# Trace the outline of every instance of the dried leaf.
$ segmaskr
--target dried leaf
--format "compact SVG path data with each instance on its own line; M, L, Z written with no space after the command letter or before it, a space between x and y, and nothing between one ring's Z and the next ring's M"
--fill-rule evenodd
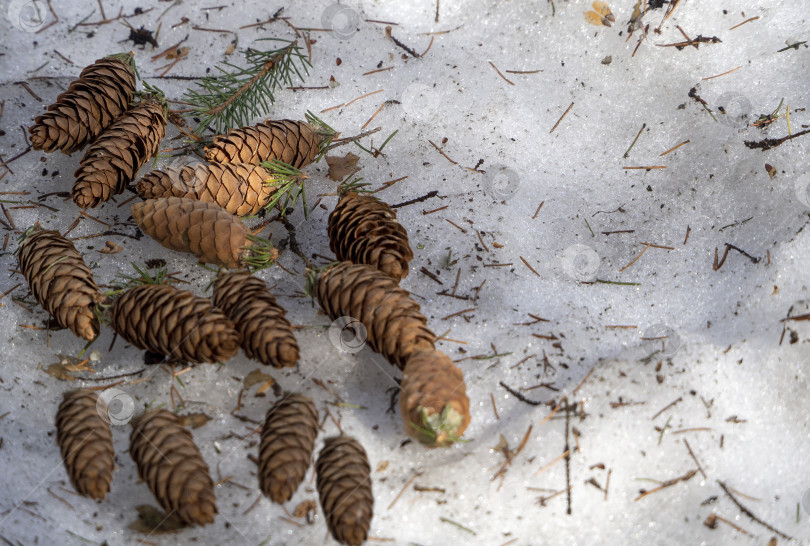
M327 156L326 161L329 167L328 176L332 181L340 182L350 175L358 171L357 164L359 157L353 153L349 152L346 156L342 157L338 156Z
M263 383L257 390L255 394L256 397L264 397L267 390L269 390L271 386L276 382L272 377Z
M305 500L298 504L295 508L292 515L296 518L301 518L310 514L317 510L317 505L316 500Z
M273 378L269 375L263 372L257 368L251 372L244 378L243 382L245 389L250 389L252 386L269 381L273 381Z
M43 370L50 375L60 380L65 381L73 381L78 379L68 371L65 364L59 363L53 363Z
M777 172L775 168L771 165L767 163L766 162L765 167L765 168L771 180L772 179L777 175Z
M386 470L389 465L389 461L388 460L384 460L379 463L376 468L376 472L382 472Z
M167 517L164 512L150 505L140 505L136 507L138 514L138 519L128 526L129 529L145 534L159 534L175 532L187 527L173 516Z
M231 55L235 50L237 45L238 40L234 39L229 45L226 49L225 53L226 57L227 55Z
M99 252L106 254L115 254L120 252L124 249L122 247L112 241L107 241L104 248L100 249Z
M204 413L200 412L178 415L178 416L182 425L194 429L196 429L204 425L211 420L211 417Z

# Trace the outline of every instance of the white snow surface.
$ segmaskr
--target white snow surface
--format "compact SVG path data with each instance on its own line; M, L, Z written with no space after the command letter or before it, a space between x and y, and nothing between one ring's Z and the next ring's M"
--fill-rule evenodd
M338 430L326 410L366 448L371 463L375 509L368 544L740 544L791 543L753 520L722 491L721 482L750 513L800 544L810 541L810 463L807 322L782 320L808 313L810 136L798 137L766 152L743 143L788 135L785 115L763 129L749 124L787 104L793 134L810 125L810 48L779 49L809 39L806 4L799 0L725 2L682 0L663 24L668 4L646 13L647 37L632 56L642 30L626 38L633 1L610 3L617 22L610 28L586 24L587 1L441 1L438 22L434 0L359 2L217 2L103 2L107 17L153 8L126 21L159 32L159 48L133 46L122 23L75 27L101 18L97 2L53 1L59 21L39 33L29 14L34 2L4 2L0 28L1 161L27 150L22 131L84 67L103 55L133 48L141 75L178 100L190 81L154 78L169 61L150 58L188 35L189 56L171 69L171 76L200 76L221 61L235 34L194 30L191 26L234 31L243 47L267 47L258 37L295 38L284 21L239 29L270 17L279 9L298 28L334 29L312 31L312 70L304 85L330 88L280 92L268 117L300 119L311 109L345 135L356 134L375 112L373 146L399 130L377 158L349 145L334 152L360 154L361 176L374 187L408 176L375 195L394 205L437 191L438 196L396 209L416 255L403 285L420 302L433 330L449 339L438 344L464 371L473 412L465 443L435 451L406 440L399 414L386 412L398 372L367 347L355 355L329 342L329 321L302 292L304 262L287 249L278 266L260 273L287 309L301 345L301 361L293 372L265 368L241 354L223 366L197 365L173 383L163 367L144 365L142 353L105 330L91 348L93 373L65 382L43 372L48 365L79 354L84 344L67 330L47 332L19 326L43 326L48 316L38 305L18 306L12 298L31 300L13 254L17 234L1 225L2 263L0 325L2 354L0 413L0 535L10 544L329 544L321 507L313 521L286 518L283 508L259 497L256 474L257 426L275 397L244 390L239 420L232 413L245 376L259 367L284 389L313 397L325 421L315 449ZM109 497L100 504L73 494L55 442L54 414L66 389L115 383L104 378L145 369L116 386L137 413L147 405L170 404L172 383L186 402L181 412L204 412L213 419L192 433L215 478L219 515L211 526L149 536L129 529L139 505L157 505L128 454L129 425L114 426L117 468ZM170 252L147 237L137 240L124 195L93 210L69 233L102 284L148 259L161 258L200 296L213 276L189 256ZM79 212L71 200L41 194L70 191L80 154L29 152L12 162L0 183L1 198L7 212L0 219L22 230L36 222L65 232ZM319 202L306 221L299 205L291 217L305 254L330 256L325 226L336 198L323 161L308 168L308 205ZM566 411L546 419L564 395L577 408L568 416L569 477L565 475ZM516 451L531 424L531 435L500 478L492 479L504 461L500 438ZM678 26L692 38L717 36L723 41L680 49L657 46L685 41ZM312 471L287 508L317 498ZM287 231L276 221L264 232L286 249ZM638 499L640 493L696 470L695 476ZM392 22L392 36L421 54L417 59L386 37L384 22ZM712 266L729 242L757 260L731 250L720 270ZM171 124L163 149L183 145ZM109 239L124 248L118 255L98 252ZM499 384L520 390L524 396L536 406L519 400ZM703 523L713 514L725 519L713 529ZM687 95L693 86L708 108ZM118 234L78 239L108 229ZM626 170L634 166L666 166L656 170ZM30 201L54 208L22 208Z

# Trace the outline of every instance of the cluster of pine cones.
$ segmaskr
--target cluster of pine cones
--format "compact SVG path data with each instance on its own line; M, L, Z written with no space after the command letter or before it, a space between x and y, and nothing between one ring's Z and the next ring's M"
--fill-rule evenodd
M300 349L285 311L252 270L271 264L276 255L269 243L253 236L238 216L253 215L270 204L280 189L279 179L261 163L276 160L298 169L320 159L334 134L308 121L267 121L217 136L206 150L207 164L151 171L134 186L143 200L130 207L138 227L168 249L193 253L202 262L220 265L211 300L168 285L141 283L112 296L101 294L92 273L69 239L36 225L23 234L18 250L19 266L35 298L61 326L86 340L94 340L104 322L130 344L180 363L226 362L242 348L248 357L277 368L296 366ZM398 283L407 276L413 255L405 232L392 208L372 196L345 190L328 220L329 243L339 262L309 274L312 292L332 321L349 315L364 324L368 345L403 372L400 406L406 433L429 447L446 446L459 441L471 418L462 371L434 345L436 337L416 301ZM74 176L73 199L80 208L96 206L128 188L145 162L157 153L166 128L166 102L160 91L136 92L132 53L103 58L87 68L29 129L34 149L72 153L90 144ZM217 513L213 481L193 438L174 413L153 409L133 420L129 451L140 474L167 513L185 524L208 524ZM275 503L287 502L303 480L310 465L318 429L318 413L312 401L299 393L284 396L267 412L259 448L259 488ZM83 389L67 393L57 413L57 438L71 482L80 494L102 500L110 489L115 462L110 421L95 390ZM330 531L340 543L356 545L366 541L373 508L369 464L363 447L354 439L341 435L327 440L316 461L317 488Z

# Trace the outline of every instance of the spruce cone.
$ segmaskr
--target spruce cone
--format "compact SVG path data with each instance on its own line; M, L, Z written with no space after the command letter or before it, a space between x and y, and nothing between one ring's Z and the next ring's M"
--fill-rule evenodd
M213 304L224 312L234 323L242 339L242 347L249 358L255 359L264 364L278 368L294 366L299 357L299 346L292 330L290 322L285 318L286 312L276 301L275 297L268 291L264 281L244 271L220 273L215 284L213 300Z
M103 201L109 200L113 195L122 193L148 159L157 154L160 142L165 135L166 123L163 106L157 100L147 99L131 109L102 133L86 151L75 174L76 179L72 192L74 202L81 208L95 207Z
M110 422L101 416L97 407L98 396L93 390L81 389L65 393L56 415L57 439L65 466L73 486L81 494L101 501L110 490L115 463L115 457Z
M427 319L420 311L420 305L411 298L407 291L399 287L398 282L368 265L354 264L345 261L323 273L318 280L315 291L322 309L333 320L346 316L359 320L367 330L367 340L372 349L382 354L388 361L402 369L410 356L419 350L433 350L435 335L426 325Z
M182 523L204 525L213 522L218 511L215 502L214 485L207 466L189 431L182 425L176 415L165 409L148 411L132 423L133 428L130 439L130 455L137 465L140 478L145 481L168 516L175 515Z
M152 199L131 205L131 213L137 224L145 233L167 248L178 251L191 253L204 263L211 263L229 268L238 268L248 266L259 268L268 266L277 256L277 251L266 242L261 242L250 234L246 225L217 204L176 197Z
M128 342L139 348L168 356L172 360L193 363L226 361L238 353L240 337L233 323L219 310L213 307L208 299L195 296L190 292L165 285L144 285L127 290L114 302L110 314L110 327Z
M273 183L273 175L262 167L255 165L237 163L188 165L181 168L167 168L163 170L153 170L138 181L137 192L144 200L165 197L180 197L218 204L230 213L239 216L249 216L259 213L272 199L277 188Z
M318 429L318 414L312 400L300 394L291 394L278 401L268 411L262 431L259 452L259 475L261 491L274 502L282 504L290 499L304 479L310 464Z
M34 124L29 129L33 149L51 152L57 149L68 155L96 139L103 130L117 119L127 110L135 92L135 75L130 65L132 58L131 54L120 57L114 56L101 59L82 70L78 79L72 82L67 90L58 96L56 102L47 108L47 112L35 118Z
M318 157L324 138L319 132L319 127L304 121L284 120L267 120L255 125L231 130L225 135L215 137L211 146L205 148L207 161L222 163L238 162L256 164L273 159L281 161L299 169L311 163Z
M462 371L456 366L448 356L437 350L420 352L411 356L404 369L401 385L400 401L400 410L407 434L430 447L445 447L459 440L470 421L469 403Z
M407 276L409 272L408 262L413 258L406 230L396 219L396 214L389 205L373 197L350 192L341 198L328 220L328 229L330 248L336 255L338 260L371 265L398 281Z
M359 546L367 539L370 523L373 516L373 497L371 487L370 468L365 450L354 438L341 436L327 439L323 448L319 454L316 464L317 484L322 509L326 517L329 530L338 542L351 546Z
M37 224L27 232L20 244L18 251L19 266L34 296L44 309L49 312L60 326L68 328L76 335L87 340L93 340L99 332L99 324L94 312L94 306L101 298L92 273L72 243L56 231L44 230Z

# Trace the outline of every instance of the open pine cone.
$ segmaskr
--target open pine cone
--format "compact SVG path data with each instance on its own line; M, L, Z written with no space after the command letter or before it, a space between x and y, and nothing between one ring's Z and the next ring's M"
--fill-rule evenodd
M291 323L285 318L286 312L267 289L265 282L246 271L226 272L222 271L217 278L214 289L213 304L222 310L234 323L242 338L242 346L247 356L264 364L278 368L294 366L299 357L299 346L293 333Z
M92 273L71 241L61 235L58 231L44 230L37 224L24 235L17 252L20 270L27 281L33 295L43 308L51 314L59 325L69 329L76 335L87 340L93 340L99 332L99 323L94 312L95 305L101 298Z
M321 504L330 532L337 541L348 546L359 546L366 541L373 513L373 498L371 485L370 468L366 452L356 439L345 436L328 438L318 457L316 464L317 486Z
M110 422L102 417L98 408L98 396L96 392L88 389L80 389L65 393L56 415L57 440L67 472L74 487L80 494L99 500L103 499L110 490L115 464L115 456Z
M368 265L354 264L345 261L321 274L317 281L315 292L322 309L333 321L343 317L350 317L361 322L366 329L367 341L372 349L380 353L391 363L403 370L410 355L421 350L433 350L435 335L427 326L427 319L420 311L419 304L389 276Z
M222 163L236 162L257 164L273 159L281 161L299 169L313 162L319 155L324 138L319 132L319 127L305 121L283 120L267 120L255 125L231 130L225 135L215 137L212 144L205 149L207 161Z
M126 55L105 57L82 70L78 79L72 82L66 91L58 96L56 102L49 106L46 113L36 117L34 124L29 129L33 149L51 152L58 149L67 155L83 148L85 145L94 141L103 131L127 110L135 92L135 74L131 67L132 53Z
M169 517L175 517L185 524L205 525L214 521L214 517L218 512L215 502L214 486L208 467L194 442L191 434L180 422L176 415L164 409L150 411L133 420L130 441L130 453L138 468L139 477L145 481L156 498Z
M299 394L291 394L276 402L267 413L261 435L261 443L259 449L259 477L261 491L274 502L282 504L290 499L304 479L310 464L318 429L318 413L311 399Z
M181 290L165 285L143 285L128 290L116 299L110 311L110 325L124 339L139 348L167 356L172 360L193 363L227 361L239 351L240 336L232 322L206 298L197 297L189 291Z
M334 252L338 260L371 265L398 281L409 274L409 262L413 257L406 230L396 219L396 214L389 205L371 196L349 192L341 197L336 207L329 216L328 229L330 249Z
M133 181L138 171L149 158L157 154L160 142L165 135L166 121L163 105L156 99L147 98L132 108L102 133L87 150L74 174L76 179L72 191L73 200L81 208L95 207L102 202L108 200L114 195L122 193L129 183Z

